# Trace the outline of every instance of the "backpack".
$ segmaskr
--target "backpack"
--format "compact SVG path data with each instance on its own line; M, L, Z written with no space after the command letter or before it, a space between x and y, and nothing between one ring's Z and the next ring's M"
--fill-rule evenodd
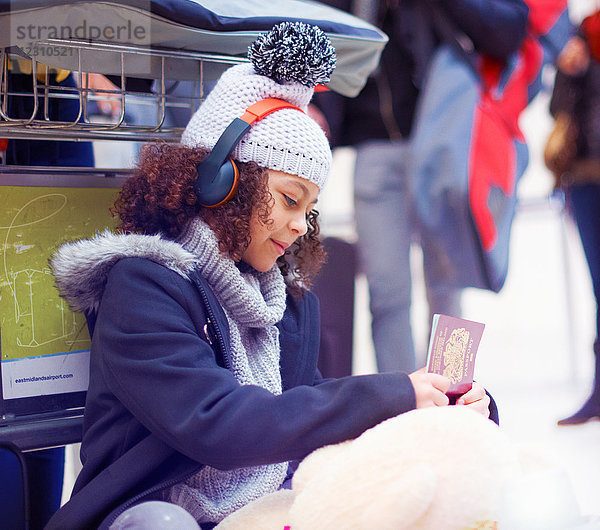
M519 116L541 89L541 72L544 65L554 60L569 36L570 24L565 0L527 0L529 7L528 33L519 51L505 64L462 48L460 31L446 23L446 27L437 29L442 36L451 35L434 53L422 89L416 116L413 138L410 173L416 202L416 216L421 232L435 241L447 256L453 285L457 287L475 287L500 292L508 272L510 232L517 202L516 187L528 164L528 150L518 124Z

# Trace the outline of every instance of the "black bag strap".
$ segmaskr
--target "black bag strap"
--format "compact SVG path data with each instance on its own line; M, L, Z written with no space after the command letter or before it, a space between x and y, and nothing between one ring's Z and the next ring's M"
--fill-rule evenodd
M440 3L433 0L422 0L424 5L429 13L434 29L441 40L451 45L461 58L468 64L475 74L479 77L478 65L477 64L478 55L470 38L438 7Z

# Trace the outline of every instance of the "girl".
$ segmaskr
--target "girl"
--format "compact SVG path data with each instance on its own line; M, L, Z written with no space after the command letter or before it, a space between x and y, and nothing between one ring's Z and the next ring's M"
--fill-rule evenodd
M143 501L165 501L164 506L182 506L205 529L252 500L280 488L291 475L295 462L319 447L353 438L385 419L417 407L446 406L449 381L440 375L391 373L323 380L316 370L319 340L319 303L307 289L324 258L319 242L316 203L329 172L332 157L324 132L305 112L316 84L329 81L336 56L325 35L315 27L285 23L258 39L250 48L251 64L234 66L225 72L185 129L180 146L150 145L142 153L137 172L125 185L115 206L122 234L108 234L63 246L51 262L59 289L74 309L85 311L92 336L90 379L81 452L83 465L70 501L55 515L48 528L117 527ZM478 384L459 403L489 416L490 399ZM225 159L230 150L239 170L239 181L215 192L236 171ZM277 98L265 115L252 105ZM249 131L246 122L260 115Z

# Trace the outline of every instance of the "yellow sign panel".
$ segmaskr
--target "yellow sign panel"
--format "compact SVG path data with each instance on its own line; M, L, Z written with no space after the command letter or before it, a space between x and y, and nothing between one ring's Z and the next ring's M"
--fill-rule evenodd
M84 316L70 311L65 301L59 297L47 260L62 243L91 236L107 227L113 228L116 223L109 211L119 190L114 188L81 188L0 186L0 316L1 360L11 360L90 349L90 340Z

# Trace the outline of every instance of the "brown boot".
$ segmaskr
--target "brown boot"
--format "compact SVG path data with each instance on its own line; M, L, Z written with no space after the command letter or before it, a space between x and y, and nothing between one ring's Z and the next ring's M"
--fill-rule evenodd
M595 359L595 368L594 387L591 395L581 408L571 416L560 420L557 423L562 426L569 425L576 425L584 423L591 420L600 420L600 342L597 341L594 345Z

